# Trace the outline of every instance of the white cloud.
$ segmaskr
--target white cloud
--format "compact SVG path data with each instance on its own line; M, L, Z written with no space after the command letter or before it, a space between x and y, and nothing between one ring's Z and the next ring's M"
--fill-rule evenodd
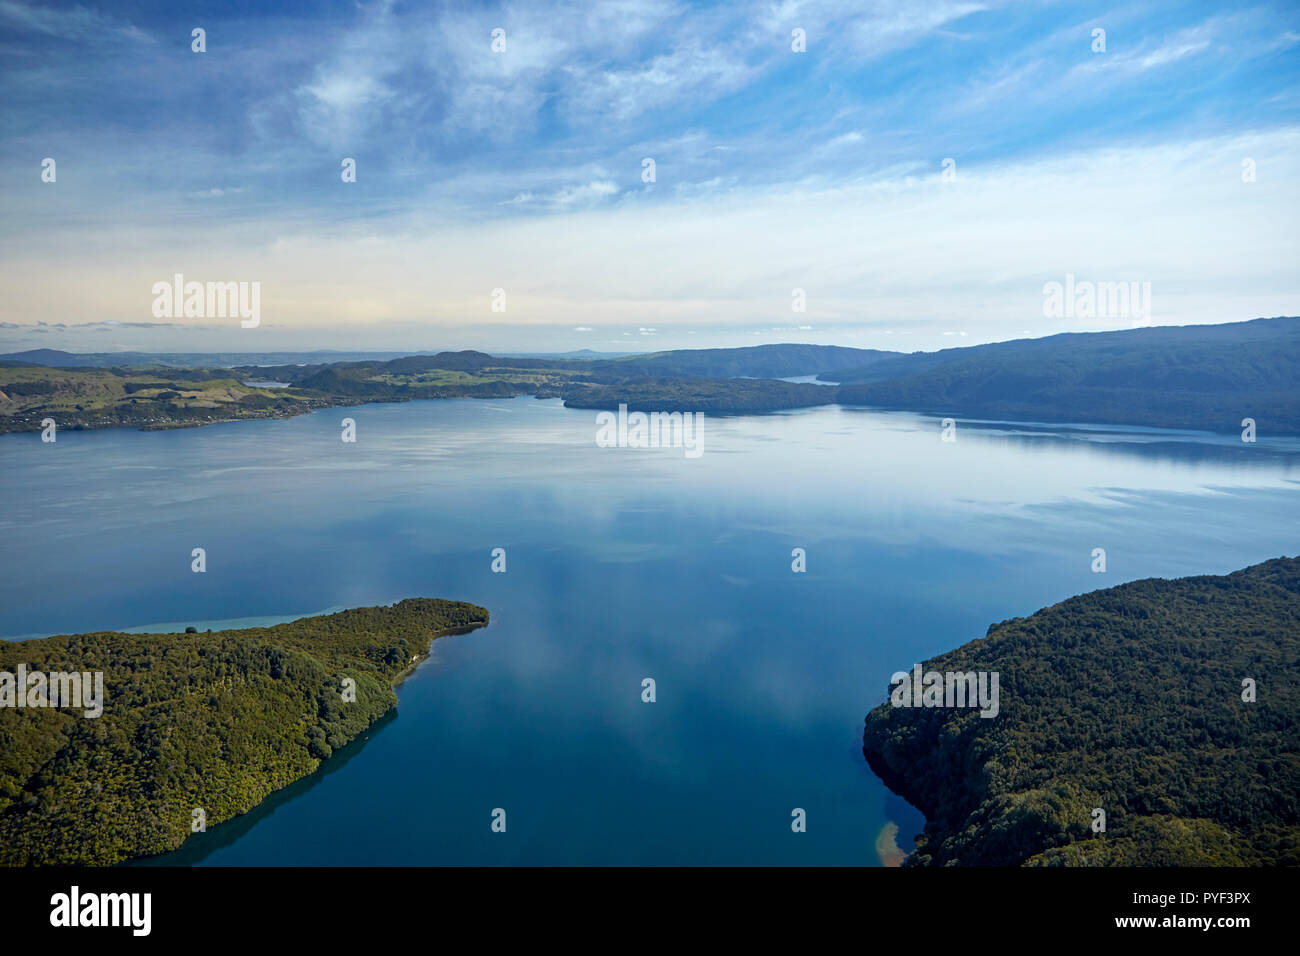
M688 327L752 329L755 315L788 310L791 287L808 289L810 323L822 334L871 323L901 331L966 332L972 340L1018 335L1027 325L1043 334L1059 330L1042 319L1042 285L1069 272L1087 281L1151 281L1155 324L1230 320L1300 312L1300 241L1294 228L1300 202L1291 185L1300 175L1300 129L1232 138L1108 149L991 169L967 166L960 181L945 188L933 177L904 177L815 189L756 189L663 205L614 204L507 219L424 225L418 215L324 231L310 223L284 227L276 243L250 242L248 230L230 224L199 233L179 223L123 232L79 255L79 283L68 283L39 235L14 248L0 282L0 320L148 319L150 283L202 261L208 276L261 280L263 320L301 329L329 328L358 337L377 324L416 323L429 329L505 322L573 328L624 323L640 337ZM509 288L510 313L494 316L485 289ZM1266 174L1250 185L1240 180L1240 157L1253 156Z
M554 202L562 207L591 202L617 194L618 190L617 184L608 180L598 180L582 185L561 190L554 198Z
M1150 69L1168 64L1208 49L1210 45L1208 40L1172 43L1161 47L1138 60L1138 68L1142 70Z
M644 112L663 109L680 103L687 99L710 100L742 88L756 76L758 70L744 62L735 51L706 45L695 38L670 51L625 70L570 70L576 80L566 106L569 117L576 119L612 117L616 122L624 122Z
M139 41L154 42L147 34L131 24L80 5L59 9L32 6L12 0L0 0L0 17L19 28L65 39L82 40L119 36Z
M263 49L224 65L231 73L258 62L257 82L218 129L234 133L216 146L174 135L177 125L127 144L118 131L68 121L40 140L5 137L6 155L60 156L59 189L10 189L1 231L0 316L26 323L33 318L139 320L151 282L176 271L262 280L264 302L290 329L329 328L343 335L383 325L478 328L505 320L487 311L486 289L510 289L510 322L577 330L618 325L665 341L683 328L751 330L788 316L790 287L808 289L810 332L889 323L893 334L980 336L1039 327L1042 283L1070 271L1082 278L1151 280L1157 320L1207 321L1300 311L1295 271L1300 132L1269 127L1265 111L1255 132L1234 138L1194 139L1238 94L1230 90L1138 132L1143 143L1120 144L1109 126L1089 153L1062 153L1095 127L1053 122L1062 105L1101 102L1117 85L1164 84L1160 71L1250 57L1296 36L1240 17L1217 18L1175 33L1111 32L1111 53L1090 55L1087 27L1077 25L999 52L977 51L950 72L861 92L832 88L871 58L912 44L981 9L970 3L841 2L679 7L646 2L458 9L438 14L376 1L344 23L331 18L280 59ZM814 109L766 98L728 112L700 109L790 63L790 26L809 30L810 53L798 64L828 96ZM0 24L70 38L109 21L82 6L53 11L0 0ZM338 157L356 155L365 189L338 187ZM97 156L94 180L61 158L78 151ZM15 103L46 79L33 69L11 89ZM1278 91L1272 78L1240 93L1247 105ZM958 156L959 180L940 185L938 161ZM1043 158L981 165L982 157L1034 151ZM1239 162L1248 155L1258 161L1259 182L1242 184ZM656 158L659 182L640 182L642 156ZM59 270L73 256L85 281L67 284ZM492 54L490 30L507 29L508 52ZM11 183L32 176L17 160L3 171ZM245 108L254 136L239 136ZM980 28L988 18L973 15L961 27ZM970 76L971 62L999 64ZM267 182L296 185L268 195Z

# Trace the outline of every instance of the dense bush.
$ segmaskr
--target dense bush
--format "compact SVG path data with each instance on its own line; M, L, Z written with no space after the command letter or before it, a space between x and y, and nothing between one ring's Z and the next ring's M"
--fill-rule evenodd
M388 607L361 608L264 628L182 635L95 633L0 644L0 671L15 672L19 662L39 671L104 672L103 716L87 719L74 710L0 708L0 864L105 864L175 849L189 835L192 808L204 807L209 825L249 811L272 792L305 775L397 704L392 684L437 635L487 622L487 611L473 604L414 598ZM356 680L356 702L345 704L341 692L343 678Z
M863 752L883 781L923 811L928 821L909 863L939 865L1087 865L1300 864L1300 559L1281 558L1225 576L1143 580L1073 598L1025 618L1002 622L982 638L923 664L923 670L999 672L1001 712L992 719L962 709L877 707L867 716ZM1242 701L1242 680L1249 677L1257 683L1258 701ZM1106 813L1105 833L1091 831L1093 807Z

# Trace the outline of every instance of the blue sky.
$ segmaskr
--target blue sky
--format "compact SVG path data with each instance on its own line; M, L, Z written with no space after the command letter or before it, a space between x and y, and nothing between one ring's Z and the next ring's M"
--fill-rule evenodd
M1043 284L1064 279L1150 283L1154 325L1228 321L1299 312L1300 8L1296 4L859 2L801 3L402 4L390 3L49 4L0 0L0 209L0 348L219 350L478 347L489 350L646 349L800 341L915 350L1088 328L1130 328L1128 318L1045 318ZM151 313L151 285L178 272L193 280L261 282L262 324L252 330L226 319L159 319ZM341 182L343 158L356 159L357 182ZM57 181L41 181L42 158L56 159ZM206 30L206 53L191 51L192 28ZM794 29L805 31L806 53L791 50ZM642 181L644 158L655 160L655 182ZM490 310L496 288L505 290L505 312ZM793 311L793 289L803 289L807 310ZM505 51L491 49L495 28L505 30ZM1096 28L1105 29L1105 52L1093 51Z

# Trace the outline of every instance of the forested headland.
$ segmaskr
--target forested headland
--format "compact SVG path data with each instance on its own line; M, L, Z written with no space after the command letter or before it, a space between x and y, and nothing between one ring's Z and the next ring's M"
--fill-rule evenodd
M866 718L863 753L883 782L923 812L927 822L907 865L1080 866L1300 865L1300 558L1279 558L1228 575L1142 580L1068 599L1034 614L991 625L986 636L921 664L924 671L999 673L1000 709L992 719L972 709L879 705ZM1097 831L1098 811L1104 813L1104 832Z
M101 632L0 643L0 672L103 672L103 715L91 718L74 709L0 707L0 865L107 864L176 849L191 833L195 809L202 809L207 827L247 812L272 793L309 773L398 704L393 685L427 652L433 638L488 624L488 610L472 604L415 597L387 607L368 607L301 619L272 627L186 634L133 634Z

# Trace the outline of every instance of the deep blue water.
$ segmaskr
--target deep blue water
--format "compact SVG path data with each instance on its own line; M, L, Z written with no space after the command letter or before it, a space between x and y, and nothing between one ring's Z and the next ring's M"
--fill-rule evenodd
M885 822L897 821L905 847L923 821L875 780L859 753L862 716L884 698L890 673L985 633L987 625L1081 593L1141 577L1221 573L1297 550L1300 442L1147 430L960 424L956 443L942 443L936 418L829 407L768 416L705 420L702 457L688 460L679 449L597 448L594 413L524 398L369 405L289 419L150 433L124 430L0 437L0 634L14 637L96 630L239 626L424 595L473 601L491 609L490 627L436 641L430 658L400 687L397 715L258 810L200 836L163 861L217 864L871 864ZM791 573L791 548L807 549L808 573ZM341 418L357 420L358 443L340 442ZM192 548L207 549L207 573L190 572ZM1107 549L1107 573L1090 571L1092 548ZM792 808L807 810L807 833L791 833ZM642 678L656 679L657 703L641 702ZM491 833L491 811L507 810L507 833ZM507 573L490 572L495 547L507 549Z

